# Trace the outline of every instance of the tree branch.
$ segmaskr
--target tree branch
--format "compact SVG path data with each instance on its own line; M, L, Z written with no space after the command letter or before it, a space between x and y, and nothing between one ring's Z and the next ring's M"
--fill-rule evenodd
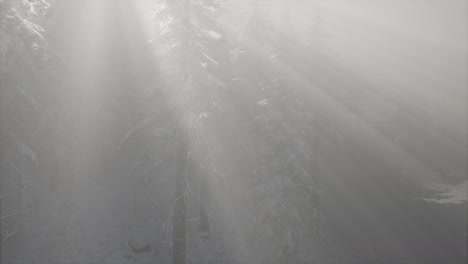
M0 200L1 199L11 196L22 193L23 192L25 192L33 190L40 187L41 186L37 186L27 189L22 190L20 189L22 191L18 192L12 193L0 196Z
M12 214L0 217L0 221L4 220L4 219L18 215L26 212L32 209L33 208L29 208L25 210L19 212L13 213Z

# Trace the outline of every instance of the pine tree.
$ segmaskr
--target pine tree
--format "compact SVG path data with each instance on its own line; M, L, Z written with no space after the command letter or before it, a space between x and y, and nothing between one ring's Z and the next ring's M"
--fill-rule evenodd
M270 40L272 39L273 29L271 22L271 16L270 16L272 5L271 1L261 0L254 0L250 2L249 16L244 31L243 38L249 37L243 41L253 42L257 45L262 46L271 44Z
M324 27L325 27L325 22L322 9L317 3L314 9L314 14L310 25L308 28L308 36L307 43L310 47L314 53L320 56L326 51L326 39L327 35L326 35Z
M216 174L216 164L210 140L211 136L206 128L207 119L213 118L212 112L218 108L225 86L220 69L227 59L226 45L224 41L221 26L218 20L224 9L221 0L203 0L199 1L183 0L176 1L158 1L153 15L158 27L156 35L152 41L158 49L158 57L161 64L161 74L164 84L147 93L147 100L159 102L152 112L157 114L148 118L131 131L151 125L159 126L158 131L163 131L165 127L160 127L161 122L154 123L169 116L173 120L165 120L176 144L176 187L175 200L171 211L173 227L172 238L172 263L177 264L185 263L187 255L186 243L187 229L187 214L188 198L192 197L189 175L195 174L194 169L201 170L204 175L201 183L200 214L199 232L202 237L208 237L210 232L210 223L207 211L206 201L209 191L209 174ZM202 157L203 168L194 165L193 156Z
M271 263L310 263L313 259L308 247L311 239L317 236L324 223L324 219L319 208L317 179L318 167L313 138L317 132L314 121L314 116L303 97L297 84L285 69L292 66L291 61L297 57L298 45L287 30L272 30L273 22L251 17L246 31L246 55L242 65L255 65L258 70L253 73L240 74L248 77L243 84L250 89L255 89L256 100L252 108L254 119L252 120L254 133L259 143L259 157L253 178L250 199L252 205L251 212L255 219L251 228L249 238L267 252L267 256L259 256L263 261ZM248 43L261 41L269 43L260 45L272 48L259 54L258 49L251 49L257 45ZM269 34L270 38L266 40L250 34L257 31ZM283 22L288 23L289 18L286 13ZM251 14L257 16L262 12L256 11Z
M45 111L54 106L46 104L52 99L44 88L43 78L50 69L53 60L47 40L44 36L44 29L33 21L39 21L48 11L50 7L46 1L19 1L5 0L0 2L0 111L0 147L1 151L0 166L0 195L1 211L0 220L1 228L0 239L2 244L17 231L18 220L14 217L31 209L33 202L28 192L37 188L37 175L35 175L40 164L40 158L37 154L43 140L47 137L53 128L47 127L49 123Z

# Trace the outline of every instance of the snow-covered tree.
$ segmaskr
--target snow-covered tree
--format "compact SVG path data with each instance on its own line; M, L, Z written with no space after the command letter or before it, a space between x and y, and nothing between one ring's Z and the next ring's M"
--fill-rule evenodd
M29 194L30 191L37 188L37 175L32 175L38 171L40 157L37 155L40 142L47 133L47 125L43 122L47 105L43 104L47 95L46 91L41 90L43 77L52 59L49 50L49 46L44 34L44 29L35 22L48 12L50 6L45 0L31 0L23 1L1 0L0 5L0 91L1 95L0 110L1 114L0 137L1 161L0 170L0 192L1 212L0 216L1 232L0 238L2 243L15 234L18 222L15 217L31 209L33 201Z
M268 241L275 241L271 252L276 252L272 258L280 263L309 263L314 258L308 254L308 239L317 237L324 220L319 208L319 201L316 175L317 167L316 156L312 139L314 133L312 116L306 109L304 102L290 94L286 95L272 95L258 102L258 110L254 120L259 142L260 159L254 175L254 185L252 189L251 198L255 220L251 231L252 236L261 243Z
M250 18L246 31L245 43L246 55L240 62L242 69L249 65L255 65L256 71L240 75L249 77L244 80L244 86L255 90L251 110L253 111L252 128L258 143L258 160L253 176L250 196L251 206L251 213L254 219L249 235L249 240L267 253L259 257L263 262L274 263L310 263L314 259L309 250L311 238L317 237L324 223L324 218L319 208L317 179L318 165L317 158L318 154L314 148L317 131L315 127L314 115L301 95L300 89L284 69L298 52L293 39L284 31L272 31L270 23L258 18ZM261 45L272 48L261 53L252 48L259 41L270 43ZM257 32L271 32L269 40L260 39L250 33ZM253 8L252 16L265 15Z
M271 17L270 15L272 7L272 2L264 0L252 0L250 4L248 12L249 14L246 25L244 29L244 33L242 37L244 42L251 45L257 45L261 46L266 45L271 45L271 41L273 32L273 26L271 22Z
M208 238L210 231L210 223L206 200L208 195L209 183L208 177L218 173L216 166L214 150L210 140L214 136L207 127L216 117L216 111L220 106L219 102L223 96L226 86L223 75L220 70L229 59L219 19L224 10L223 1L217 0L179 0L177 1L157 1L153 14L154 19L157 24L157 31L154 37L150 42L157 48L160 67L161 84L147 90L145 94L145 100L150 103L149 109L150 113L149 117L129 132L129 136L138 129L152 127L153 134L156 138L155 142L170 141L176 146L176 189L175 200L170 212L172 235L172 263L185 263L187 252L186 246L187 228L187 209L189 198L196 198L200 205L200 211L199 234ZM188 175L194 175L196 170L202 175L200 195L192 192L191 179Z
M315 56L319 55L320 57L323 53L327 51L326 40L327 36L325 30L326 22L323 15L323 10L317 2L314 6L314 10L311 19L312 20L307 30L307 38L306 40L308 45L311 49Z

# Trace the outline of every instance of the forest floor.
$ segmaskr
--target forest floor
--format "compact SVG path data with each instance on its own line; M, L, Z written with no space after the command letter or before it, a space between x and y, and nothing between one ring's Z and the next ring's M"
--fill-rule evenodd
M138 210L144 207L151 208L151 203L142 196L138 196L141 200L135 200L131 179L122 178L118 180L120 184L97 184L85 178L76 180L70 185L55 193L51 193L41 199L40 203L36 205L33 212L28 215L28 219L33 219L33 221L27 221L20 233L4 246L4 263L26 263L37 264L48 263L52 264L71 263L154 263L155 256L159 252L154 250L144 254L134 254L129 246L130 240L137 248L153 241L157 230L151 220L151 211ZM140 207L135 207L135 202L139 203Z

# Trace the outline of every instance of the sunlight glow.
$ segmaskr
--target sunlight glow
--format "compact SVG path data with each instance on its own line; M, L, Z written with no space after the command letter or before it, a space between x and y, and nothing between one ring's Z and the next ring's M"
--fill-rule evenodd
M429 262L462 264L466 259L466 160L467 8L465 1L316 0L312 1L224 0L49 0L0 0L1 175L0 196L0 263L168 263L178 264L195 263L299 264L304 263L416 263Z

